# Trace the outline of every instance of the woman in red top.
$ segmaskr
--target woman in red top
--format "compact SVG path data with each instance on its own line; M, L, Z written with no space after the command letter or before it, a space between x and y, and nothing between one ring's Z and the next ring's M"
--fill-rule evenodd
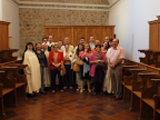
M51 46L51 52L49 54L49 60L50 68L51 78L51 82L52 92L55 93L56 87L56 77L58 74L59 82L59 86L62 92L63 90L63 82L61 74L60 76L60 71L61 67L63 64L64 59L63 54L63 52L59 51L58 46L56 43L55 45Z

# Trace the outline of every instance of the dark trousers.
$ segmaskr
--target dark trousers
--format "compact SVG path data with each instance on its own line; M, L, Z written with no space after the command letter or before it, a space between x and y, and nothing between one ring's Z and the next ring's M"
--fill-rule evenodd
M59 89L63 89L63 87L64 83L63 78L60 74L60 71L58 69L54 69L50 71L51 77L51 86L52 90L55 90L59 88ZM57 87L56 83L56 79L57 75L59 80L59 85L58 86L60 87Z
M101 65L102 64L96 66L95 76L93 77L94 85L94 91L95 93L99 93L103 92L103 86L105 74L105 69L103 64Z
M64 76L64 86L69 87L74 87L74 83L73 74L73 69L72 71L71 66L72 65L68 64L66 66L65 64L66 74Z
M41 71L41 92L44 92L45 85L44 82L45 81L44 76L44 71L45 67L42 66L40 67Z

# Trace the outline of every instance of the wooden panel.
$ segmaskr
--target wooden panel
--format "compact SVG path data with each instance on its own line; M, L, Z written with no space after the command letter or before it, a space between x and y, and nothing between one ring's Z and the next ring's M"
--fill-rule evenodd
M58 29L59 31L58 27L56 28L57 27L53 28L49 28L45 29L45 34L46 32L45 36L53 35L51 36L53 36L53 40L56 41L60 40L59 39L59 33Z
M1 42L0 46L0 50L4 50L9 48L9 36L8 27L9 23L8 22L0 21L0 44Z
M48 27L44 27L44 33L47 37L49 35L53 35L53 38L55 41L62 40L66 37L69 37L72 44L75 45L76 45L81 37L85 37L86 41L88 41L90 36L94 36L95 38L96 39L101 41L102 42L104 40L105 36L108 36L113 38L114 36L114 26L46 26Z
M81 37L82 37L86 38L87 32L86 31L86 27L74 27L73 30L73 41L72 42L74 45L78 43L76 42L79 41Z
M94 36L96 40L98 40L102 41L103 38L102 33L102 29L103 31L102 27L87 27L87 38L89 39L90 36Z
M71 27L59 27L59 40L63 40L65 37L69 37L69 38L72 44L73 39L72 30L72 28Z
M153 50L157 50L155 51L159 50L159 40L158 33L159 35L158 31L159 27L158 29L158 22L153 22L155 23L151 23L150 26L150 49Z
M114 36L114 28L111 26L107 26L109 27L103 27L103 36L115 37Z

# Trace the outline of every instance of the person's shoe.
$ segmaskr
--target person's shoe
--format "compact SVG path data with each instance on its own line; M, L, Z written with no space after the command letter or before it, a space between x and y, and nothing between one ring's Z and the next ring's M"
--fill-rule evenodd
M76 89L77 93L80 89L78 88Z
M46 92L44 91L40 91L40 94L45 95L46 95Z
M116 100L122 100L122 97L116 97Z
M60 92L64 92L63 88L62 90L61 88Z
M33 98L34 96L33 92L32 94L27 93L27 97L29 98Z
M71 90L74 88L71 86L68 88Z
M53 90L52 89L52 93L55 93L57 91Z
M88 93L91 93L91 89L88 89Z
M83 93L83 89L80 89L80 93Z
M98 95L98 93L94 92L93 93L94 96Z
M65 85L63 88L64 90L68 88L66 87Z

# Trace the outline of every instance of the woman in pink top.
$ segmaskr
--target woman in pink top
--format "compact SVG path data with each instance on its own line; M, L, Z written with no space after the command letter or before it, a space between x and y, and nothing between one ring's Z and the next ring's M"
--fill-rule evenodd
M105 58L105 54L101 51L101 45L96 45L96 47L94 51L93 51L91 56L90 57L90 64L91 66L90 71L90 75L93 81L94 85L94 90L95 94L98 94L102 92L103 84L105 73L105 65L104 65L106 57Z

